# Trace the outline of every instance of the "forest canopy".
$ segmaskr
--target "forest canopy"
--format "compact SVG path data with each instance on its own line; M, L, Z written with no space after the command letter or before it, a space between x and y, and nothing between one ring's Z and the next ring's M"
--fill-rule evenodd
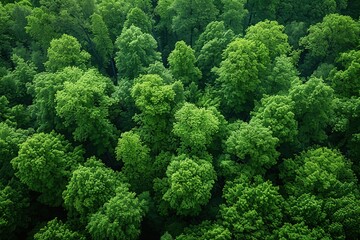
M300 239L360 239L360 59L360 0L55 0L5 0L0 2L0 239L159 239L163 240Z

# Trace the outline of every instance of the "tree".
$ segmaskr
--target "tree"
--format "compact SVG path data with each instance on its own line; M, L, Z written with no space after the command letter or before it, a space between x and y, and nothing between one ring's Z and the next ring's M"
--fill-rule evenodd
M271 19L269 20L275 19L276 10L278 5L280 1L278 0L248 0L245 5L245 7L249 12L247 22L246 28L257 23L266 19Z
M68 141L62 136L53 132L48 134L44 133L37 133L28 138L26 141L20 144L18 156L11 160L11 163L15 171L15 175L19 178L21 182L27 185L30 189L41 193L39 200L44 203L48 204L52 206L57 206L61 205L62 201L61 195L73 171L82 161L82 151L79 147L74 149Z
M288 42L288 36L284 32L284 26L280 25L275 21L265 20L247 28L246 32L245 39L253 40L254 41L258 41L264 44L269 50L269 55L271 60L274 61L276 57L278 57L281 55L285 55L290 52L291 48Z
M211 143L213 137L219 130L220 121L211 109L199 108L194 105L189 103L185 103L175 114L175 122L173 126L173 133L181 139L182 151L187 152L192 152L196 153L201 154L205 151L207 146Z
M283 0L285 1L280 1L277 10L278 18L283 22L287 22L296 21L305 22L308 24L313 24L319 22L327 15L338 12L339 14L342 10L346 8L348 0L305 0L301 2L294 0Z
M128 28L124 28L122 33L117 39L115 43L117 50L115 58L116 65L120 76L125 77L132 79L136 78L139 74L143 72L145 68L149 66L150 64L160 60L160 53L156 51L157 48L157 44L155 40L151 35L147 33L143 33L140 28L132 25Z
M313 195L308 193L305 193L299 196L289 196L285 204L285 210L287 214L290 218L292 223L305 223L305 225L311 228L315 228L324 224L327 217L325 212L323 208L324 204L324 200L320 199Z
M173 75L175 79L179 80L185 85L183 86L188 86L192 83L197 84L199 79L201 78L201 72L195 65L196 60L194 50L183 41L176 42L175 49L169 54L168 61L170 66L170 70Z
M50 46L48 50L47 57L48 55L48 60L45 64L46 70L51 72L55 72L63 69L68 66L75 66L80 68L85 69L86 66L91 56L86 51L82 50L80 45L76 38L65 34L64 34L58 39L54 39L50 42Z
M326 148L316 148L302 153L293 159L289 159L284 161L281 174L282 177L285 181L285 187L288 193L295 196L300 196L301 194L308 193L324 198L333 197L341 197L353 192L356 188L356 177L351 169L351 165L339 151Z
M226 28L233 30L235 34L242 34L244 29L244 25L245 19L248 15L248 11L245 7L245 0L239 0L241 1L233 0L221 0L223 7L222 12L220 16L221 20L225 23Z
M98 57L97 61L96 61L100 68L106 68L109 66L111 59L113 55L113 43L110 37L108 28L105 23L101 15L94 13L91 17L91 30L93 35L92 40L94 42L96 51L98 55Z
M94 157L92 157L87 160L83 166L79 166L76 170L73 171L71 178L62 194L64 201L65 207L69 210L71 214L76 216L76 213L80 214L81 220L87 222L89 216L94 213L114 196L115 196L117 186L124 183L122 177L111 169L107 168L104 164Z
M265 80L262 85L263 91L267 94L271 95L280 94L287 94L292 86L300 84L301 82L299 78L299 73L294 64L291 58L284 55L275 58L272 69Z
M10 161L17 156L19 149L19 145L26 141L27 136L28 138L29 131L14 128L10 126L4 122L0 122L0 157L1 155L0 162L0 175L2 176L0 180L5 186L8 180L12 178L14 173Z
M303 84L295 85L290 91L289 95L294 102L295 118L298 122L299 138L300 142L304 145L309 145L313 143L319 143L325 140L327 136L324 129L330 124L330 120L333 115L333 107L332 103L333 97L333 89L325 84L322 79L316 78L312 78Z
M261 178L255 178L253 183L245 177L240 177L232 182L228 182L223 191L223 196L226 202L220 205L220 212L224 226L228 228L232 234L232 239L264 239L272 233L272 231L277 230L282 224L282 216L283 218L282 208L283 198L279 193L278 187L272 185L272 183L268 181L264 182Z
M71 230L68 224L64 223L56 218L50 221L34 235L34 239L37 240L57 239L62 240L67 240L65 239L74 240L85 240L85 237L78 233L78 232Z
M179 80L171 84L165 84L163 79L158 75L148 74L142 76L135 80L135 83L131 90L131 95L135 101L135 106L142 112L134 117L136 121L142 125L139 130L142 138L146 144L152 148L152 152L158 153L162 150L165 150L172 147L171 136L173 113L177 105L183 102L184 98L183 93L184 92L182 83Z
M124 132L119 139L116 149L116 156L117 160L121 160L124 164L122 171L124 175L128 180L130 184L132 189L138 193L151 189L152 185L153 173L153 169L152 162L150 156L150 149L141 141L140 137L137 133L131 132Z
M294 102L287 96L274 95L276 96L271 96L263 97L259 106L252 112L252 116L251 122L258 122L272 131L272 136L273 136L279 139L279 143L292 142L296 139L297 133L297 123L295 119L295 115Z
M215 6L213 0L208 1L202 0L193 1L192 0L190 4L187 0L174 0L171 8L175 10L175 15L172 22L172 27L174 32L177 32L178 36L182 36L182 39L192 46L200 33L201 33L208 23L214 20L218 14L218 10Z
M342 96L347 97L356 96L360 96L360 82L359 78L360 70L360 51L352 50L348 52L341 53L337 61L341 67L340 69L334 68L330 74L331 76L332 85L336 93Z
M111 80L103 76L94 70L88 70L75 82L65 82L62 90L57 91L55 97L56 107L55 107L57 115L63 119L63 123L68 129L76 141L81 142L90 142L91 146L95 146L96 153L102 154L112 148L115 142L115 136L116 130L114 126L109 120L109 107L117 101L110 96L114 90Z
M120 184L116 189L116 195L107 202L95 213L91 215L88 225L86 227L93 239L138 239L140 232L140 225L145 213L144 209L146 204L143 200L136 198L134 193L129 192L129 189L125 186Z
M32 100L30 95L27 92L27 84L30 84L36 73L36 68L32 62L26 61L22 58L15 54L10 58L15 66L14 70L9 72L1 78L0 87L0 95L5 95L12 105L15 105L16 103L30 105Z
M216 178L216 174L211 163L206 160L200 159L191 159L185 156L187 155L182 155L171 161L166 171L166 178L161 179L163 187L159 190L163 193L162 199L179 215L186 216L193 216L198 214L201 210L201 206L206 205L211 197L211 191L214 185ZM155 186L161 185L158 180Z
M214 67L219 67L221 60L221 55L224 50L234 37L234 32L225 28L224 22L213 21L207 25L203 33L201 34L196 42L194 49L196 50L197 60L196 59L197 64L202 72L203 78L199 85L203 86L207 83L213 83L215 79L214 72L210 70Z
M308 228L304 223L290 224L292 223L285 223L282 227L277 230L274 231L273 239L289 240L304 239L330 239L328 234L325 233L323 229L319 228L313 229Z
M198 225L193 225L185 229L184 231L185 232L175 238L178 240L182 240L197 239L204 240L208 239L221 240L219 239L226 240L230 240L231 238L231 232L220 224L218 223L213 223L209 221L205 220Z
M15 239L19 238L20 233L26 229L30 220L28 208L30 204L30 198L28 189L16 179L13 179L8 183L4 185L0 182L0 207L1 211L0 222L0 237L4 239Z
M84 73L81 69L74 67L67 67L62 70L55 73L42 72L36 75L35 76L31 84L28 85L28 90L33 97L32 113L35 115L36 121L36 126L39 131L49 132L54 129L58 131L64 130L64 127L61 118L57 115L55 107L56 107L55 96L58 91L63 90L65 82L76 82Z
M127 15L126 20L124 23L124 28L129 28L133 25L137 27L144 33L152 34L152 23L148 16L148 15L145 14L144 11L137 7L135 7L130 10Z
M337 14L330 14L324 17L323 21L311 26L308 31L308 35L304 37L300 40L300 45L304 47L308 52L307 58L304 64L310 64L310 66L315 66L311 61L319 63L320 62L325 62L332 63L339 55L339 54L348 50L355 49L359 44L360 25L350 17Z
M266 46L261 43L258 43L251 40L241 39L238 38L229 44L223 54L223 59L220 65L220 67L215 70L218 75L216 81L219 86L219 91L222 97L224 107L232 110L238 113L247 109L244 105L254 100L254 96L259 85L263 79L269 63L269 52Z
M259 122L253 121L255 122L245 123L245 122L240 124L238 129L231 132L226 142L226 146L227 152L236 156L238 161L248 166L247 168L251 175L255 173L263 174L267 169L276 164L277 159L280 153L276 151L276 146L278 145L279 139L272 136L272 133L270 129L263 126Z
M125 21L128 13L131 8L131 5L129 1L123 0L103 0L97 4L97 6L99 13L103 19L109 31L110 39L111 37L112 42L115 42L116 38L120 35L123 28L123 24Z

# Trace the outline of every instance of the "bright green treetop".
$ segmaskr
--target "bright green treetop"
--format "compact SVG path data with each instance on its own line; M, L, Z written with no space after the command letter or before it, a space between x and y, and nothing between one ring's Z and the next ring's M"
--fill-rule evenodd
M171 73L172 73L175 79L180 80L186 86L190 85L193 82L197 84L199 79L201 78L201 72L195 65L196 60L194 50L183 41L176 42L175 48L170 54L168 58Z
M276 164L278 156L280 155L276 148L280 139L272 136L272 133L270 129L261 125L259 122L254 121L249 124L247 123L241 123L238 129L231 132L229 137L226 142L227 152L236 156L238 160L242 163L246 164L253 172L251 173L264 173L264 170L267 169Z
M47 53L48 60L45 64L46 70L50 72L55 72L69 66L75 66L84 69L87 65L89 61L90 57L89 53L83 50L81 50L81 46L77 40L77 39L69 35L63 34L60 38L54 39L50 42L50 46Z
M173 133L181 139L182 149L186 152L190 150L201 153L205 150L207 146L211 143L213 135L218 132L219 128L220 121L211 109L198 108L194 104L186 103L175 114L175 118L176 120L173 127Z
M122 171L124 175L128 180L131 185L131 189L132 189L139 193L143 191L151 189L152 185L153 171L152 161L150 157L150 149L145 145L143 143L138 134L133 132L124 132L119 139L116 149L116 156L117 160L121 160L124 164Z
M70 212L74 211L76 212L86 219L90 214L94 213L114 196L116 188L122 183L121 177L111 169L107 168L102 162L93 157L88 159L84 166L79 166L72 174L71 178L62 195L64 200L65 206Z
M241 177L228 184L223 191L223 196L227 203L220 205L220 212L223 223L232 233L232 239L264 239L270 235L272 231L277 229L281 226L283 214L282 211L282 205L284 200L279 193L278 187L275 187L270 181L264 182L259 179L253 183L249 182L249 180Z
M55 98L57 114L63 119L63 124L71 131L73 136L76 141L81 142L91 141L91 145L96 146L96 152L101 154L113 146L115 139L115 135L116 129L109 119L109 107L117 101L110 96L113 91L113 85L111 81L94 70L89 70L82 75L76 82L65 82L63 90L58 91Z
M61 195L73 171L82 161L82 151L78 148L74 149L68 141L64 139L64 137L54 132L48 133L38 133L28 138L25 142L20 145L18 156L11 161L17 177L32 190L42 193L39 200L49 205L58 206L62 203Z
M145 213L144 210L145 202L135 197L135 193L129 192L129 189L125 186L120 184L116 189L116 195L110 199L95 213L91 215L88 225L86 227L93 239L104 239L104 238L112 240L119 239L138 239L140 232L140 225Z
M265 127L269 128L272 132L273 136L279 139L279 143L289 142L294 141L297 134L297 121L295 120L294 107L294 102L290 98L286 96L275 95L273 96L268 96L261 99L261 103L255 110L252 114L253 116L251 121L257 121Z
M287 179L285 186L289 194L298 196L304 193L310 193L322 197L340 197L345 195L354 191L356 187L357 180L351 168L350 162L344 158L342 154L335 150L332 150L328 148L319 148L315 149L312 149L301 154L293 159L285 160L281 175L285 179Z
M153 36L147 33L142 32L140 28L132 25L128 28L124 28L121 34L117 39L115 43L115 46L117 50L115 58L116 65L119 73L119 77L127 77L131 79L136 77L146 69L150 64L160 60L160 54L157 50L157 43Z
M255 25L249 27L246 32L245 38L250 40L262 42L269 50L269 55L272 60L281 55L287 54L291 50L290 46L288 42L288 36L284 32L284 26L277 23L279 22L266 20L261 22L260 22Z
M85 237L80 234L79 233L72 230L70 228L68 225L63 223L62 221L55 218L47 223L45 227L41 228L34 236L34 240L48 240L52 239L61 240L85 240Z
M248 102L252 102L257 89L263 78L268 66L270 60L269 55L269 51L264 44L250 40L242 39L238 38L229 44L223 54L223 61L220 63L220 67L216 70L218 77L216 80L220 88L219 90L225 106L233 111L238 112L245 110L243 105Z
M192 160L183 155L173 160L169 165L166 172L166 178L161 181L165 181L167 186L164 190L163 200L167 202L173 210L175 210L178 215L185 215L183 216L195 215L199 213L203 205L207 204L211 196L211 191L216 179L216 174L211 163L205 160L197 159L199 160Z

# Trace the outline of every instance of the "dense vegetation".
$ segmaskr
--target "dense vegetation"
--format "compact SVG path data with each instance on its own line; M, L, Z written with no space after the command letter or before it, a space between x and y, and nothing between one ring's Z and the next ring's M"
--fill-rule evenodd
M67 0L5 0L0 3L0 239L160 239L165 240L222 239L360 239L360 234L360 91L360 2L356 0Z

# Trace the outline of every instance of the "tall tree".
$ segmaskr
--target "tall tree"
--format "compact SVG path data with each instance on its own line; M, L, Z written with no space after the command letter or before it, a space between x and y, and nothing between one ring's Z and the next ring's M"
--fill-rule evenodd
M166 174L167 177L161 180L155 181L155 189L162 185L162 188L157 190L163 193L162 199L179 215L187 216L195 215L199 213L203 205L207 204L211 196L211 191L214 185L216 178L216 174L211 163L210 164L207 160L199 159L194 160L182 155L172 160L167 169Z
M61 205L62 201L61 195L73 171L82 160L82 152L81 148L73 148L69 142L62 136L53 132L48 134L44 133L38 133L33 135L20 145L18 156L11 161L16 175L22 183L26 184L30 189L41 193L39 200L44 203L48 204L52 206L57 206Z
M152 181L151 181L154 177L152 162L150 156L150 150L147 146L143 144L138 134L133 132L124 132L119 139L116 149L116 156L117 160L121 160L124 165L122 169L122 172L129 182L131 186L131 189L140 194L143 191L150 190L152 186Z
M220 64L220 67L216 69L218 76L216 81L219 86L219 91L221 95L224 107L237 113L251 109L252 107L246 108L244 104L251 105L259 85L263 79L269 64L270 59L269 56L269 51L264 44L255 42L251 40L241 39L238 38L229 44L223 55L223 60Z
M145 213L146 202L143 200L140 201L125 185L121 184L115 189L116 195L110 199L95 213L91 215L87 227L86 227L93 239L104 239L104 238L113 240L118 239L138 239L140 232L140 225Z
M123 31L116 41L115 46L117 50L115 58L116 65L118 70L119 76L124 78L126 77L132 79L137 77L141 73L143 73L144 69L150 65L150 64L160 60L160 53L156 51L157 47L157 44L155 40L150 34L141 32L141 29L133 25L128 28L124 28Z
M63 89L57 92L55 97L56 107L55 107L57 115L61 117L64 125L73 136L76 141L90 144L90 146L95 146L95 153L102 154L110 149L114 148L116 128L109 120L109 109L117 100L111 97L114 90L114 87L110 79L106 78L94 70L89 70L83 74L77 82L65 82Z
M275 21L265 20L247 28L245 38L250 40L262 42L269 50L269 55L271 60L274 61L276 57L278 57L285 54L285 55L289 53L291 49L288 40L288 36L284 32L284 26L280 25Z
M182 39L192 46L195 42L200 33L202 33L207 24L215 19L218 13L218 10L215 6L213 0L193 0L190 2L186 0L174 0L171 7L174 9L175 13L172 24L173 31L175 31L178 35L178 39Z
M180 80L184 85L186 87L193 83L197 84L199 79L201 78L201 72L195 65L196 60L194 50L183 41L176 42L175 49L169 54L168 61L170 66L170 70L175 79Z
M81 50L81 46L77 40L77 39L71 36L64 34L58 39L54 39L50 42L50 46L47 53L48 59L44 64L47 71L51 72L55 72L63 69L68 66L75 66L80 68L85 69L87 65L90 58L90 54L83 50Z

